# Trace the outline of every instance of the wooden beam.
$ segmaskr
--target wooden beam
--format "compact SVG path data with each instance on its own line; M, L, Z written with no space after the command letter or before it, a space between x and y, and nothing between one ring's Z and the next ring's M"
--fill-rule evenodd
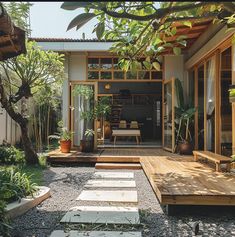
M6 34L9 35L13 34L14 32L14 25L11 20L8 14L2 4L1 2L0 4L0 31L1 31Z

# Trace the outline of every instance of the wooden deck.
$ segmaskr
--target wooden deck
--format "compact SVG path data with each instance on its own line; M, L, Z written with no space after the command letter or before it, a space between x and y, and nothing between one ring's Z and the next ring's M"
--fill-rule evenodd
M72 153L67 156L67 160L82 159L83 163L86 158L86 162L120 162L132 163L140 162L145 173L153 189L161 204L166 205L224 205L235 206L235 173L219 173L214 171L214 168L204 163L194 161L192 156L181 156L164 151L161 149L107 149L99 153L87 156L74 157L79 154ZM50 159L60 159L58 156L53 158L53 154Z
M72 151L69 153L61 153L58 148L58 150L53 151L48 153L47 160L51 163L100 163L98 162L105 163L109 162L112 163L139 163L140 161L140 157L136 155L125 155L117 155L107 152L107 155L105 150L100 150L95 153L82 153L78 151Z

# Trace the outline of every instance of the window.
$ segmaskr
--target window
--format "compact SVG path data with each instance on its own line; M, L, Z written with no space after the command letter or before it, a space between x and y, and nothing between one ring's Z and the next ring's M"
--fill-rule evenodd
M118 64L118 58L116 57L88 57L87 64L87 80L93 81L96 80L149 80L162 80L162 71L157 71L153 69L151 70L142 69L135 72L130 72L132 71L125 72L121 70Z

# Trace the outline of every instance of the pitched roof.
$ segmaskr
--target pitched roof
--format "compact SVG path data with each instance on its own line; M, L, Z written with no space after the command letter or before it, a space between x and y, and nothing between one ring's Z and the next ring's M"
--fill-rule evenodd
M90 39L80 39L64 38L44 38L36 37L33 37L29 38L29 40L39 42L116 42L113 40L106 40Z

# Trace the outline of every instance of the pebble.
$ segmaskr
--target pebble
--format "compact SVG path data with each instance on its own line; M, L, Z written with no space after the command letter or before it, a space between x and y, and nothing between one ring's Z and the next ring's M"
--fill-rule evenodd
M44 175L45 185L50 187L52 197L46 200L37 207L33 208L23 215L15 219L12 224L13 227L12 236L27 237L44 237L49 236L52 231L56 229L64 229L64 226L59 223L59 222L62 217L71 207L79 205L79 201L76 200L86 182L90 179L95 171L94 167L51 167L44 171ZM199 222L200 229L199 236L208 236L212 237L221 236L231 237L235 236L235 215L217 213L217 215L209 216L188 215L178 216L167 216L163 211L142 169L134 171L139 201L138 206L143 213L141 216L142 229L142 237L173 237L177 236L181 237L186 236L194 236L191 228L185 223L195 222ZM94 205L104 205L109 203L94 203ZM83 205L89 204L83 201Z

